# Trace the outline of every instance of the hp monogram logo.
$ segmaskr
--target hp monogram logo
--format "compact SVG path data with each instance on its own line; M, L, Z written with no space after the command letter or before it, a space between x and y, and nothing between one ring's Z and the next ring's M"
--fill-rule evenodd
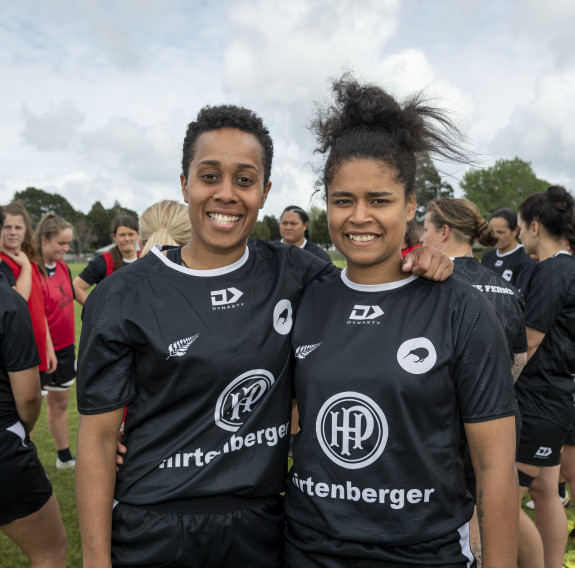
M274 382L274 377L269 371L257 369L245 373L235 378L220 395L216 403L215 420L216 425L227 431L236 432L258 405L263 396L268 392Z
M369 465L379 458L385 448L388 437L388 426L387 421L380 407L370 398L360 393L352 392L344 392L333 396L324 403L319 412L316 423L316 432L319 443L326 455L335 463L347 469L359 469Z

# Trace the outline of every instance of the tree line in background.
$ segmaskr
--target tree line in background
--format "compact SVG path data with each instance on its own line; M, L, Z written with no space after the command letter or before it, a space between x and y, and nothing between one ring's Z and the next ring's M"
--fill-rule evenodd
M498 160L491 168L471 169L465 173L460 184L465 198L475 203L486 218L498 208L507 207L516 210L520 202L528 195L534 192L545 191L550 184L535 175L529 162L516 158L510 160ZM130 215L137 219L137 213L116 203L108 210L97 200L87 214L75 209L63 196L32 187L14 193L13 200L21 202L29 212L34 226L46 213L53 211L74 225L73 252L90 252L110 243L111 226L115 218L121 215ZM417 201L416 221L422 225L425 216L427 203L435 198L454 197L453 187L443 179L429 155L423 154L418 158L415 185ZM311 241L327 247L330 243L326 211L314 205L308 212L310 218L309 229ZM249 237L269 241L280 240L279 221L274 215L265 215L262 220L257 222Z

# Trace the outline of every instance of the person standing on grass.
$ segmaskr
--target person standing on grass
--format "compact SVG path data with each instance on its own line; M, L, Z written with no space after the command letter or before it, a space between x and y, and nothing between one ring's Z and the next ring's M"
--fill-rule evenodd
M302 290L314 277L338 269L297 248L248 239L271 188L272 140L260 117L246 108L225 105L203 108L188 128L183 147L181 190L192 223L187 245L162 252L153 247L145 257L105 279L89 296L84 309L77 384L80 424L77 455L76 492L85 567L158 566L280 568L284 523L282 495L289 440L291 377L290 334ZM439 251L426 249L410 257L404 266L444 278L450 273L450 262ZM128 450L116 477L115 465L116 441L126 405L124 437Z
M41 260L37 253L30 218L24 206L17 202L13 202L4 207L5 218L0 247L0 257L2 261L0 267L9 283L27 302L31 317L37 346L41 361L39 367L40 375L53 373L57 366L57 360L47 322L42 294L39 264Z
M308 214L302 208L292 205L285 208L281 215L279 224L280 226L281 242L285 244L297 246L318 257L327 262L331 262L331 258L327 252L320 247L309 240L309 232L308 228L309 218Z
M63 259L69 249L73 236L72 225L53 213L49 213L40 220L36 230L36 245L42 259L40 267L40 278L48 326L53 342L58 365L55 372L46 376L42 386L48 393L46 397L48 405L48 424L56 445L57 454L56 468L62 470L74 470L75 460L70 451L68 435L68 420L67 411L70 389L74 382L76 374L75 355L75 331L74 292L70 270Z
M93 285L98 283L114 272L138 259L140 255L137 249L138 243L138 223L132 216L124 215L115 219L112 225L112 238L116 245L110 251L96 257L73 281L76 299L82 306L85 302L88 289Z
M518 209L518 223L521 240L527 254L536 254L539 260L524 291L528 347L528 361L515 387L522 418L522 426L517 460L521 498L529 491L535 506L535 525L523 510L520 516L519 568L561 567L568 537L566 514L557 495L562 449L575 415L573 401L575 390L573 378L575 373L575 258L564 248L567 240L571 250L575 250L575 203L573 197L561 186L550 186L545 193L533 193L523 200Z
M0 467L0 530L18 546L29 559L32 567L65 568L67 540L57 501L50 482L38 458L36 449L29 435L40 413L42 400L38 367L40 359L36 346L30 314L21 295L0 280L0 446L1 450ZM0 230L4 216L0 209Z
M454 278L438 283L403 274L401 248L407 222L415 216L416 200L414 189L417 152L435 152L446 158L464 159L452 136L458 133L443 111L433 107L418 94L401 105L379 86L360 84L347 73L332 84L334 103L318 108L313 127L321 154L328 154L322 175L331 240L347 261L346 270L319 278L305 288L294 325L292 348L295 359L294 386L302 426L293 443L293 462L285 499L286 521L285 568L345 568L352 566L387 568L471 567L474 562L467 531L475 504L466 487L460 447L463 422L477 478L477 503L485 568L516 568L518 511L513 386L505 335L493 309L477 289Z

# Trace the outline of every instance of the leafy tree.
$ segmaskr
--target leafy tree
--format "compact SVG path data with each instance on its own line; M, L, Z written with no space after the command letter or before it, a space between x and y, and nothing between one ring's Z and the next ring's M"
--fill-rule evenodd
M259 239L265 241L270 241L270 230L267 224L263 221L257 221L249 236L249 239Z
M96 240L96 235L84 217L74 224L73 239L73 246L74 252L85 252L92 249Z
M453 189L451 185L443 181L440 175L428 153L423 153L418 157L416 168L415 190L417 201L417 207L415 216L415 220L421 224L425 219L427 203L435 199L442 198L452 198L454 194Z
M272 241L280 240L281 238L279 223L278 219L274 216L264 215L263 221L267 226L269 228L270 234L269 240Z
M487 217L497 209L504 207L516 210L521 201L531 193L545 191L550 184L544 180L538 179L532 169L531 164L516 157L512 160L498 160L491 168L473 169L466 172L460 185L464 192L465 198L475 203L480 210L483 216Z
M69 202L62 196L56 193L52 194L40 189L33 187L27 187L25 190L16 192L13 199L22 203L30 215L33 225L36 225L43 216L51 211L62 217L69 222L74 224L82 218L82 213L75 210Z
M316 218L312 221L312 215L310 215L310 222L309 229L311 242L327 247L331 244L331 238L329 234L327 216L326 211L320 210L318 214L313 216Z
M99 248L110 243L111 224L112 224L114 218L114 214L105 209L100 201L95 201L86 217L88 226L94 234L94 247Z

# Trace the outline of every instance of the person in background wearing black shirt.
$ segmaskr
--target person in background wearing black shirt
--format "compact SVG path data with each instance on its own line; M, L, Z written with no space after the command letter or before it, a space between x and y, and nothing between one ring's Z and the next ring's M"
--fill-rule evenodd
M280 218L280 233L282 237L281 242L290 245L297 246L318 257L327 262L331 262L331 258L327 252L317 245L309 241L309 232L308 228L309 218L308 214L300 207L293 205L285 208Z
M98 283L111 274L138 259L141 255L137 249L138 243L138 222L130 216L124 215L114 219L112 226L112 238L116 245L111 250L96 257L74 280L75 298L82 306L85 302L88 289L93 285Z
M291 341L295 359L295 390L302 426L293 443L293 460L285 501L287 523L284 561L287 568L370 566L389 568L469 567L475 562L469 546L468 524L475 504L465 485L460 446L460 424L463 420L477 478L477 502L485 568L514 568L517 554L518 489L515 462L515 428L513 392L506 338L492 307L476 289L452 277L439 284L405 275L402 270L401 246L407 221L414 217L417 203L414 190L417 152L429 152L462 161L466 158L457 143L457 131L444 113L416 94L401 105L380 87L360 85L348 73L332 84L335 102L318 110L313 125L320 152L328 155L322 175L331 240L347 261L347 268L338 274L318 278L304 290Z
M533 193L520 204L518 211L519 234L527 254L536 254L540 261L535 268L524 292L528 347L528 361L516 385L517 398L523 421L517 461L521 498L529 490L534 502L536 514L536 527L524 511L520 512L520 531L519 564L520 568L561 566L568 536L566 515L557 494L561 455L561 450L575 414L573 402L575 365L575 259L565 248L565 239L575 251L575 204L573 198L563 187L552 186L544 193Z
M493 250L486 251L481 259L481 263L507 280L521 292L527 284L535 266L536 262L525 252L524 247L517 242L519 231L517 224L517 214L508 208L500 208L492 214L489 221L499 238Z

